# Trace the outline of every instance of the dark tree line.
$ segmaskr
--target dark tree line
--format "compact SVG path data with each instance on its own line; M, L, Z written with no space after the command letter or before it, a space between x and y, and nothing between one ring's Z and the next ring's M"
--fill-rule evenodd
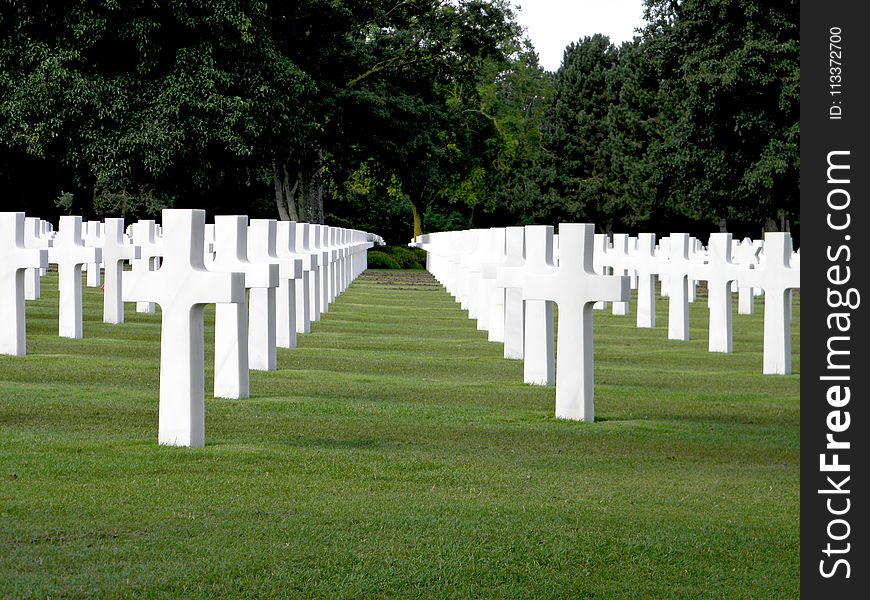
M154 214L165 206L199 206L216 213L238 213L350 225L375 231L398 244L422 230L559 221L595 221L601 230L669 230L676 224L697 231L725 226L738 232L798 223L798 3L781 0L647 0L647 27L632 41L617 47L600 35L570 45L556 74L543 71L507 0L305 0L268 3L256 0L76 1L65 2L1 0L0 5L0 185L8 207L50 218L59 211L137 217Z

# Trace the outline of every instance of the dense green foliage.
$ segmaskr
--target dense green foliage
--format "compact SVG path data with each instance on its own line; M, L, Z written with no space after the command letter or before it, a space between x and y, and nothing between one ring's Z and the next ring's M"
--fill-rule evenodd
M56 275L44 279L42 300L28 303L28 357L0 356L0 597L343 598L797 598L799 594L800 376L761 375L762 316L735 316L734 355L707 353L705 298L691 305L691 342L667 341L666 303L659 302L658 328L637 330L632 319L595 311L596 424L554 420L554 388L522 385L522 362L503 360L501 345L493 343L424 272L369 272L350 287L293 350L279 349L277 372L251 372L251 399L236 401L206 398L207 445L202 449L167 448L156 445L160 316L130 313L124 326L102 324L99 290L84 288L84 340L58 338ZM212 380L212 309L206 311L206 388ZM800 371L800 303L793 312L795 371Z
M571 43L556 74L543 71L507 0L303 0L286 4L250 0L113 2L82 0L63 2L0 2L0 185L15 207L48 218L58 211L138 216L155 213L162 206L204 206L211 211L328 222L371 230L401 243L422 230L569 220L596 222L601 230L707 231L725 224L738 235L798 222L798 2L794 0L647 0L647 26L634 40L617 47L599 35Z
M411 248L400 246L385 246L372 250L368 250L368 264L369 268L378 269L410 269L421 270L425 268L426 260L426 252L418 248Z
M371 268L376 269L400 269L401 267L395 258L384 252L379 250L370 250L368 253L368 262Z

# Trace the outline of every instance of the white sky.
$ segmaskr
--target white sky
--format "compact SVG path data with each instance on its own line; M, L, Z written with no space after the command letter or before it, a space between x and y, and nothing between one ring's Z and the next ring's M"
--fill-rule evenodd
M541 65L547 70L554 71L560 66L564 49L569 43L578 41L583 37L599 33L609 36L611 42L617 45L634 37L634 29L644 24L642 0L513 0L512 5L521 9L517 11L518 22L526 28L526 33L539 55Z

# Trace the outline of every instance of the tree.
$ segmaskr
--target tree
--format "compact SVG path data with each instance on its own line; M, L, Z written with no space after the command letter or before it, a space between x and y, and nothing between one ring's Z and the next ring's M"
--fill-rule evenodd
M616 92L608 84L608 75L618 62L618 52L606 36L596 35L571 44L565 51L562 65L554 76L552 100L545 113L544 121L540 178L541 200L534 213L536 218L551 221L591 221L606 229L612 227L613 217L610 209L617 196L617 190L611 177L609 148L606 142L610 133L607 119L610 108L617 100Z
M470 205L479 204L484 193L485 174L492 164L486 143L496 134L493 122L480 110L479 79L488 60L505 62L511 45L519 34L509 4L503 0L458 0L454 3L430 1L396 5L390 15L390 26L370 32L365 48L369 58L369 68L352 81L343 114L352 118L356 126L350 137L360 162L367 161L384 189L401 194L411 206L415 236L423 232L423 215L434 202L460 202Z
M158 4L143 1L126 5L82 0L71 4L32 2L14 4L0 21L4 42L0 56L4 74L0 84L4 99L0 107L0 134L11 147L71 169L79 188L92 190L94 208L101 212L151 212L174 202L198 202L226 178L241 183L260 167L266 130L271 136L304 137L308 120L297 108L312 86L306 75L276 51L269 32L264 3L253 0L223 0L207 3L179 0Z
M730 219L760 223L777 216L793 218L799 214L798 188L799 176L799 3L792 0L765 2L753 0L682 1L648 0L645 41L656 62L662 96L678 101L673 112L663 121L664 136L652 149L651 159L655 164L655 182L659 195L668 198L675 211L696 219L714 222Z

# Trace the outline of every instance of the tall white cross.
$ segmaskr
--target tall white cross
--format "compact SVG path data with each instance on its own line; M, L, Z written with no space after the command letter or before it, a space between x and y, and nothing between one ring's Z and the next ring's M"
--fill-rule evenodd
M317 279L318 283L317 300L316 305L312 305L311 321L319 321L321 314L327 312L328 308L330 269L330 252L326 249L324 237L326 233L324 225L311 224L311 249L316 253L318 260L318 274Z
M26 249L24 242L24 231L25 217L23 212L0 212L0 354L22 356L26 354L26 333L24 285L25 269L39 269L47 266L47 249Z
M319 254L313 249L312 242L313 229L309 223L296 223L295 252L303 257L303 291L307 290L307 298L300 303L297 289L297 333L310 333L310 325L312 321L320 303L320 285ZM305 311L304 317L300 319L300 311Z
M523 227L507 227L506 232L506 258L504 264L496 268L496 286L500 289L504 289L505 298L504 311L504 359L523 359L524 353L524 333L525 311L524 302L522 298L523 278L525 262L525 231Z
M248 260L255 263L272 264L279 265L279 283L289 281L283 289L288 291L287 302L291 304L287 313L286 330L281 331L281 340L287 343L286 348L295 348L297 341L295 318L295 281L301 279L302 260L282 258L277 255L277 222L273 219L251 219L248 236ZM277 369L277 349L278 343L277 320L277 288L254 289L250 292L249 330L249 352L251 368L255 370L273 371Z
M155 270L159 267L159 258L162 253L162 241L157 236L157 227L154 220L140 220L130 226L130 235L134 245L140 248L140 257L132 261L132 271L136 273L142 273ZM155 304L151 302L136 302L136 309L137 313L151 314L155 313Z
M525 304L524 353L524 382L533 385L551 385L555 382L554 313L554 303L552 298L534 298L533 281L535 277L548 275L554 267L553 252L553 226L532 225L525 227L525 260L522 279L523 299Z
M755 241L748 237L739 242L732 242L732 255L734 262L742 265L747 269L753 268L758 265L763 246L763 241ZM750 315L754 314L755 301L754 303L755 289L736 286L738 293L738 314L745 315Z
M293 277L282 277L277 291L276 304L276 343L279 348L295 348L297 344L297 335L301 329L306 329L305 322L307 315L307 303L309 291L305 286L306 280L304 266L306 261L304 255L296 254L296 248L297 222L279 221L276 226L276 256L286 265L292 264ZM289 266L285 266L283 271L288 272ZM299 323L300 317L304 321ZM310 320L308 327L310 332Z
M608 256L610 249L610 242L608 234L594 234L593 245L593 272L599 275L609 275L611 270L608 264ZM608 307L608 303L604 301L596 301L593 307L596 310L604 310Z
M85 246L97 248L102 248L104 232L102 222L98 221L87 221L83 223L83 239ZM100 270L101 266L100 262L88 263L85 265L86 277L86 285L89 287L100 287L101 283L101 274Z
M59 336L77 339L82 338L82 266L87 263L99 263L101 259L101 248L86 247L82 238L82 220L80 216L61 216L58 232L48 254L48 262L58 265L59 311Z
M560 259L558 268L550 263L544 273L530 276L524 289L524 298L528 300L552 300L559 306L556 381L556 417L594 422L594 384L592 318L592 305L597 301L626 301L629 295L628 277L596 275L593 270L593 254L594 226L590 224L563 224L559 226ZM552 228L546 232L552 236Z
M636 252L631 257L631 263L638 274L637 293L637 317L636 324L638 328L656 328L656 275L661 272L660 261L656 255L656 243L655 234L649 233L639 233L637 240Z
M688 277L689 268L692 263L689 258L689 236L685 233L671 233L669 240L667 257L660 260L660 274L667 283L668 303L669 307L668 332L669 339L680 340L689 340Z
M125 271L123 275L123 297L125 301L146 301L158 303L162 310L158 440L161 445L199 447L205 444L204 397L204 308L207 303L245 302L244 274L240 273L216 273L205 270L203 256L205 213L201 210L165 209L162 214L163 228L163 262L156 271Z
M490 233L490 238L489 242L490 248L488 260L481 265L482 287L488 306L484 311L487 317L486 324L488 331L488 341L503 342L505 334L505 297L504 288L497 287L496 280L498 268L505 264L506 256L506 228L491 228Z
M733 349L732 321L731 282L736 281L743 268L731 261L731 233L712 233L709 240L707 262L690 265L690 275L693 279L707 282L708 294L709 324L708 351L713 352L731 353Z
M331 287L333 279L333 271L335 267L334 261L335 257L329 239L330 235L329 228L324 225L315 225L315 229L319 232L316 238L321 255L321 301L320 310L321 314L327 313L332 299L332 292Z
M341 251L338 240L338 228L330 226L326 226L327 234L327 238L329 241L329 245L331 260L331 272L329 304L333 304L340 290L339 289L340 279L339 275L341 267Z
M250 396L248 344L249 346L247 303L216 303L215 312L214 396L233 399L246 398ZM214 261L207 267L209 271L225 273L244 273L245 288L275 288L278 283L278 265L250 263L247 258L248 217L244 216L216 216L214 227Z
M763 374L791 374L791 337L790 324L791 302L791 290L800 288L800 270L792 265L792 246L790 234L786 232L766 232L764 240L764 253L758 266L748 272L742 271L738 279L738 286L764 289L764 321Z
M476 319L477 330L489 330L489 314L492 286L487 285L484 274L486 264L491 261L492 229L476 229L471 231L476 238L475 251L463 258L463 264L469 274L469 299L468 303L469 317Z
M24 222L24 247L28 249L46 249L50 248L53 242L51 236L46 233L43 228L43 223L39 218L33 217L25 217ZM41 278L43 274L43 268L27 268L25 272L25 300L36 300L40 298L41 292Z
M122 285L122 279L123 265L125 261L137 259L140 255L140 248L130 243L124 232L124 218L107 218L105 222L102 251L105 268L103 312L103 322L113 324L119 324L124 322L125 315L123 302Z
M610 266L612 267L614 275L626 275L631 277L634 271L630 263L629 252L629 238L628 234L615 234L613 236L612 247L608 255ZM612 315L624 316L629 314L629 302L613 302Z

